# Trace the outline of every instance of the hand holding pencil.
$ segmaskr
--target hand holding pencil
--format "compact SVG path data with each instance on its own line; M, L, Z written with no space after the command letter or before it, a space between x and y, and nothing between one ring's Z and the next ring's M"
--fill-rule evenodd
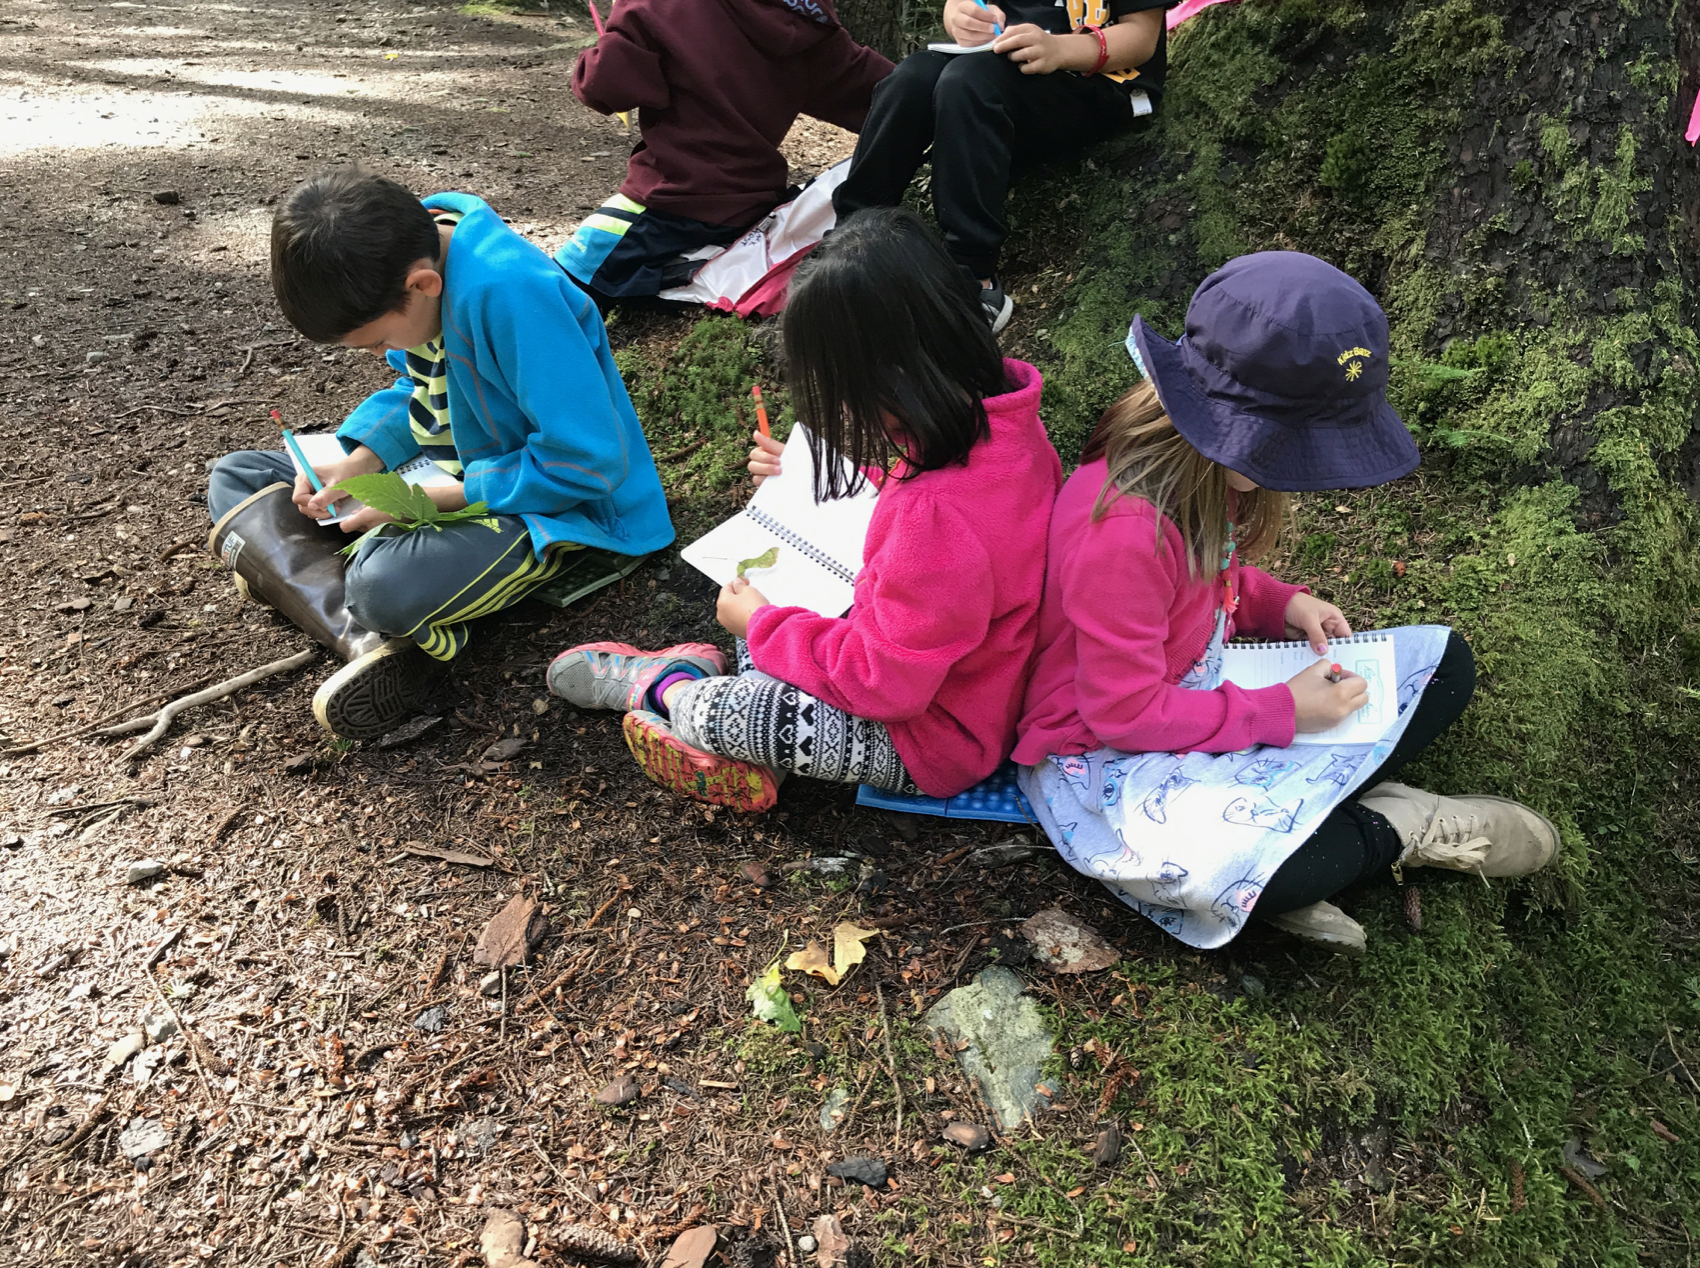
M747 466L758 487L765 478L781 474L780 460L785 444L772 437L764 402L758 384L751 390L757 414L758 428L750 434L754 445L749 454Z

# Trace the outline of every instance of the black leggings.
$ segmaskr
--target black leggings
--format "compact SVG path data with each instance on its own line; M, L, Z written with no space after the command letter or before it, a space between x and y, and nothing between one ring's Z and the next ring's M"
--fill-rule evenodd
M1357 797L1395 774L1431 744L1464 711L1473 693L1476 677L1475 663L1469 645L1455 631L1449 638L1443 657L1394 749L1364 787L1330 813L1316 831L1277 870L1257 901L1256 912L1269 915L1291 911L1324 900L1350 885L1382 875L1400 855L1403 843L1385 817L1358 804Z

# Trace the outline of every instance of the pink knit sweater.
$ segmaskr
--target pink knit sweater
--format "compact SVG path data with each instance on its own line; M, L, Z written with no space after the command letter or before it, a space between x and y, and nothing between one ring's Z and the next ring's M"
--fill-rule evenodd
M1285 684L1249 691L1230 684L1213 691L1190 690L1175 685L1208 647L1220 598L1218 574L1192 578L1177 528L1144 499L1118 496L1095 523L1090 514L1107 477L1107 463L1101 459L1078 468L1064 486L1051 519L1046 586L1034 672L1028 686L1014 759L1030 765L1050 755L1075 755L1107 746L1125 752L1233 752L1257 743L1290 746L1296 730L1292 694ZM1240 605L1227 630L1276 640L1285 637L1284 612L1291 598L1306 588L1281 583L1259 569L1234 565ZM1155 549L1159 519L1165 548Z
M991 435L972 449L965 464L884 483L868 530L853 609L843 618L824 617L798 607L763 606L750 619L747 645L757 668L855 716L884 722L913 780L926 794L943 797L962 792L995 771L1014 743L1026 673L1038 632L1047 527L1061 477L1060 463L1038 416L1042 377L1026 362L1003 362L1011 392L985 400Z

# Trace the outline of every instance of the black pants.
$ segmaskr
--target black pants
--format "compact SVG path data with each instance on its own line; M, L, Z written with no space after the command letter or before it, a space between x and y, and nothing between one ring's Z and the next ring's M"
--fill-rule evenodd
M934 211L952 256L978 278L992 277L1008 230L1002 213L1013 174L1020 168L1067 155L1106 136L1133 118L1128 95L1109 80L1066 72L1025 76L1009 58L989 52L953 55L922 50L907 57L874 88L871 108L860 134L848 176L833 195L839 219L865 207L898 205L931 146Z
M1400 740L1369 782L1353 797L1336 808L1272 877L1256 903L1257 913L1280 914L1324 900L1350 885L1382 875L1399 856L1403 845L1386 818L1358 804L1356 797L1395 774L1431 744L1463 712L1473 693L1476 675L1474 658L1467 643L1454 631L1430 683L1424 691Z

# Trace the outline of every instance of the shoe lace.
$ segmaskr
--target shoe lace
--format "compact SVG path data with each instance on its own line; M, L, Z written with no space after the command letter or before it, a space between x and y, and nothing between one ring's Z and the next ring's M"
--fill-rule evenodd
M1424 861L1461 870L1479 872L1486 862L1492 841L1480 832L1476 816L1472 814L1448 816L1437 813L1429 824L1413 853Z

